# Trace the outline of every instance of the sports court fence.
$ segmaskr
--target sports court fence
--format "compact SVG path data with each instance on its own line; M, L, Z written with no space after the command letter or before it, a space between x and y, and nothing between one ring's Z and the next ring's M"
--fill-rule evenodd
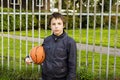
M57 0L6 0L1 0L0 3L0 35L0 58L1 64L0 66L3 71L5 67L9 70L12 68L14 70L23 70L25 67L27 70L28 66L24 62L24 57L29 54L29 51L33 46L42 44L43 40L43 38L49 35L50 33L48 25L48 21L49 15L54 12L58 11L64 15L65 15L66 19L66 27L65 29L68 34L71 34L71 38L72 37L76 40L77 44L78 53L78 57L77 61L78 61L77 67L81 69L82 68L86 68L94 74L99 79L101 79L104 74L106 79L109 79L110 75L113 76L114 79L119 78L120 80L120 69L119 65L120 57L119 59L120 51L120 19L120 12L119 14L120 6L120 1L118 0ZM35 65L33 63L32 65L32 69L34 69ZM38 71L40 70L40 66L38 66ZM68 32L71 31L70 33Z

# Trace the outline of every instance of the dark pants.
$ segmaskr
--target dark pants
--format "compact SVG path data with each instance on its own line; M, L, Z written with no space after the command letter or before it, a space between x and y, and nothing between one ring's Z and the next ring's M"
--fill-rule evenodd
M66 80L66 77L62 78L54 78L54 75L53 77L49 77L45 75L42 75L42 80Z

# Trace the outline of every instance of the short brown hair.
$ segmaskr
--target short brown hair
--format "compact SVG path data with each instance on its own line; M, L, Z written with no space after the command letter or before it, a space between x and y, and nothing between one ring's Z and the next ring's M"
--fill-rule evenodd
M57 12L55 12L50 16L48 25L50 26L51 22L51 21L53 18L58 19L59 18L63 21L63 25L65 25L65 19L63 15Z

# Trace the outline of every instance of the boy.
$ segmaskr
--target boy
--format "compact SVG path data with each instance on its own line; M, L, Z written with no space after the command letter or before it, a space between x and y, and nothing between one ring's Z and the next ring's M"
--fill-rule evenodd
M53 33L53 34L44 39L44 41L42 45L43 45L46 55L45 61L42 64L42 80L76 80L76 54L77 50L76 49L76 45L75 41L66 34L64 30L65 21L63 16L59 13L56 12L52 14L50 18L49 23L51 29ZM25 62L28 64L29 64L29 62Z

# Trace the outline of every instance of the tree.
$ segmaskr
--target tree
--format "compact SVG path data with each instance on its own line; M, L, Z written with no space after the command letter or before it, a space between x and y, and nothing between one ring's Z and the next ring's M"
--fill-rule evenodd
M98 5L101 12L101 8L102 8L102 3L104 7L104 12L109 12L110 0L104 0L104 2L102 2L102 0L99 0ZM115 4L115 2L117 2L117 0L112 0L111 6L113 6ZM103 3L104 3L104 4Z

